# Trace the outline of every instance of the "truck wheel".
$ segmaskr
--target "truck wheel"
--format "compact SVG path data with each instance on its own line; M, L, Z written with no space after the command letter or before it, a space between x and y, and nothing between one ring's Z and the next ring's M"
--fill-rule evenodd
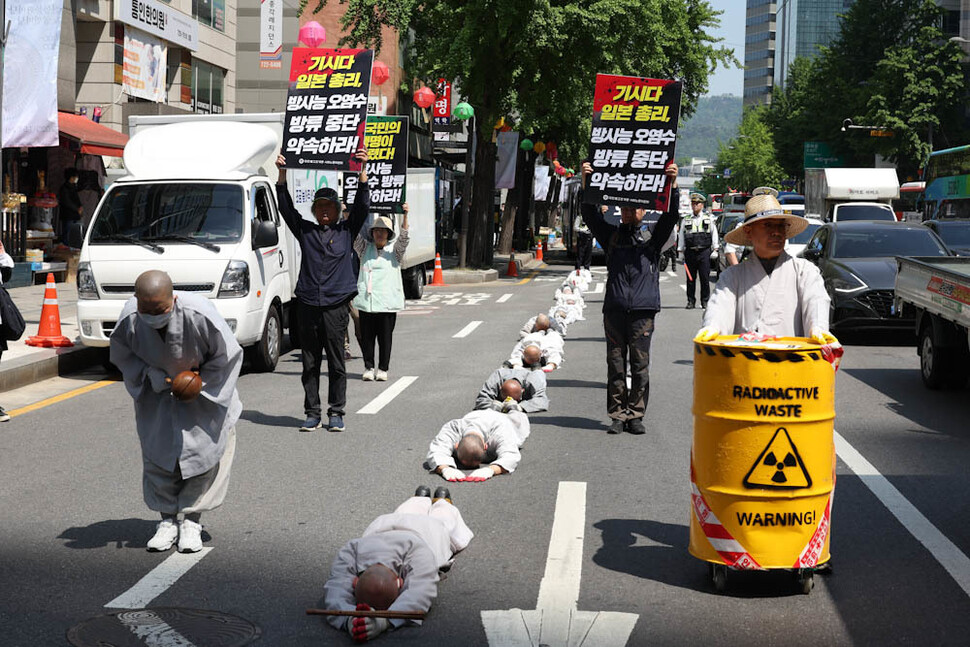
M409 269L404 286L404 290L406 298L414 300L418 300L422 299L424 287L426 283L426 273L423 265L419 265Z
M944 351L940 346L935 334L935 328L932 322L928 322L921 328L919 340L921 377L926 387L933 389L941 389L947 385L949 371L947 365L947 359Z
M256 371L261 372L271 372L275 369L280 356L282 340L282 327L278 309L273 305L268 313L261 339L257 343L253 350L253 364Z

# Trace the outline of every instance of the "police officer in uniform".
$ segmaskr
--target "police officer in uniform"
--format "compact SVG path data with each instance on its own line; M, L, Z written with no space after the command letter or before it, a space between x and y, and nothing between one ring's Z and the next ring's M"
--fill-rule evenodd
M696 305L696 282L700 278L701 306L706 308L710 293L709 277L710 273L710 258L712 251L716 251L719 246L718 234L715 219L709 212L703 211L706 199L703 194L692 192L690 196L692 215L683 219L680 230L677 251L682 252L688 270L687 291L687 309L693 309Z

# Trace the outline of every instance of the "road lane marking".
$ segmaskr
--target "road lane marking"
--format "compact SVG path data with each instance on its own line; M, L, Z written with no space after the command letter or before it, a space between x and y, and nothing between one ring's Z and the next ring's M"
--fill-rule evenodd
M462 338L466 337L474 331L478 327L484 322L482 321L473 321L470 323L453 336L453 338Z
M529 276L524 279L523 279L516 283L516 285L522 285L528 282L536 277L539 273L538 271L533 271Z
M419 376L402 376L369 403L355 413L360 414L376 414L402 392L411 384L417 380Z
M950 575L969 597L970 595L970 559L911 503L864 457L842 436L836 431L834 437L838 455L880 501L898 520L930 553Z
M106 604L105 608L142 609L157 597L163 593L211 551L212 547L203 547L201 551L193 553L173 553L140 580L130 589Z
M620 647L627 643L638 618L637 614L610 612L579 611L577 607L580 589L586 516L586 482L560 482L544 575L541 581L536 610L515 609L480 612L489 645L508 647L534 647L541 645L564 647Z
M676 277L677 275L675 271L671 268L666 269L666 274L671 277Z
M152 611L146 609L118 614L117 618L120 623L125 626L136 636L141 639L147 647L195 647L195 644L180 634Z
M513 295L513 293L507 293L509 294L505 294L497 299L495 303L504 303L508 301Z
M588 294L596 294L603 293L605 284L605 282L597 282L593 288L593 289L588 292Z
M118 380L102 380L67 392L8 412L11 417L14 417L35 411L107 386L118 383Z

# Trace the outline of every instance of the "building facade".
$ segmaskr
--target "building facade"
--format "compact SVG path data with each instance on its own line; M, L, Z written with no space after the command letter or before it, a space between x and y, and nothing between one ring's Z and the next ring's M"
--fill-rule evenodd
M799 57L811 58L817 55L821 46L828 45L838 35L841 15L850 9L855 0L789 0L778 3L776 14L777 29L774 74L774 87L784 88L792 62Z
M777 3L772 0L747 0L745 31L744 81L743 102L744 107L760 103L770 103L772 88L774 81L774 71L776 36L775 16Z

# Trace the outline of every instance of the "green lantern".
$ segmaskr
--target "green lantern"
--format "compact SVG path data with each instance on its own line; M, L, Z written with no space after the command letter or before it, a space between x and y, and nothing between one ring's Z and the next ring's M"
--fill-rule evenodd
M519 146L521 150L527 151L532 150L534 144L531 139L526 138L521 141Z
M466 120L474 116L474 110L472 106L464 101L456 105L452 114L459 120Z

